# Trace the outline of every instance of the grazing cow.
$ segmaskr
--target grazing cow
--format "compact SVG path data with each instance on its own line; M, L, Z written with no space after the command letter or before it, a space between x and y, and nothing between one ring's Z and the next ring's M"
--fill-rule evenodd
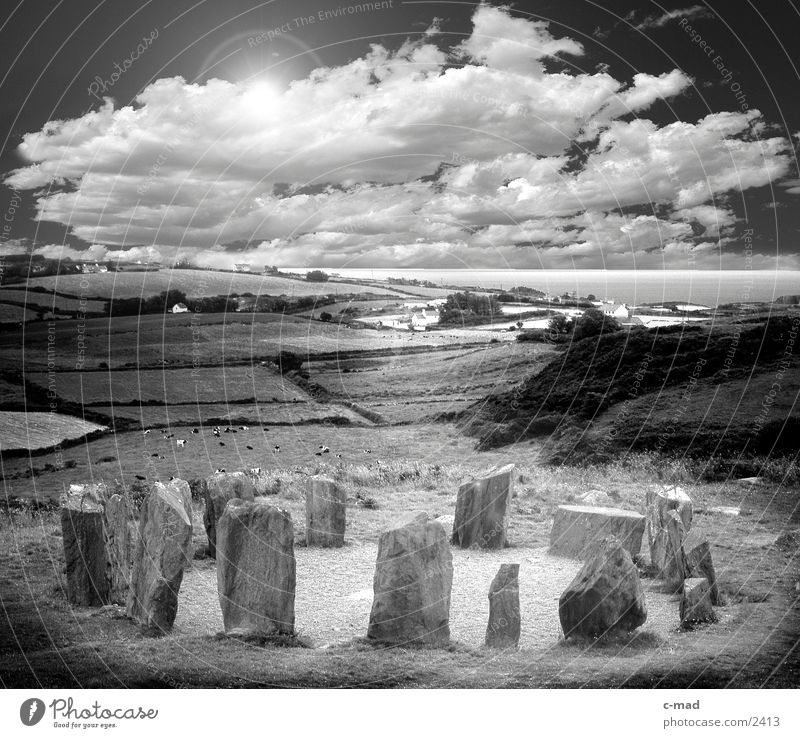
M279 445L275 445L273 449L273 451L277 453L278 452L280 451L280 447Z
M220 433L219 431L215 429L213 432L213 435L218 438L220 437Z
M154 453L150 455L152 456L150 457L156 458L160 457L158 453Z
M230 427L226 427L224 431L224 433L230 433L232 429Z
M142 481L146 480L146 477L139 475L135 475L135 478L138 480Z
M225 471L225 469L223 468L216 468L215 471L215 473L224 473Z
M250 471L251 474L260 474L261 472L261 468L259 467L254 467L256 468L251 468Z
M342 454L336 454L335 457L340 459L342 458Z
M249 445L247 445L246 448L248 450L253 450L253 447Z
M199 432L199 430L195 428L191 430L191 434L198 434Z
M150 433L152 431L149 429L145 429L143 432L144 435L146 435Z
M249 427L247 426L239 426L239 430L245 431L249 430Z
M220 441L219 444L219 445L224 447L225 445L225 443Z
M186 439L177 439L176 441L177 447L181 448L185 447L186 443Z

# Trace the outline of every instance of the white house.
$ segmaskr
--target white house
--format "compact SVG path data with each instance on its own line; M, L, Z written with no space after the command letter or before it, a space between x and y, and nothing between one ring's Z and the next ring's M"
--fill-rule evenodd
M630 314L627 304L621 304L611 303L609 304L604 304L601 308L604 315L616 318L628 318Z
M189 308L183 303L176 303L171 310L172 313L185 313L189 312Z
M251 265L244 263L233 264L233 271L238 272L251 272Z

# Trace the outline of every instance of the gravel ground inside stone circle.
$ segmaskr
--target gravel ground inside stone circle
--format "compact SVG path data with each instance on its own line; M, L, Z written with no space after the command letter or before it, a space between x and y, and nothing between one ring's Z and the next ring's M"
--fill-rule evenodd
M538 649L556 645L561 635L558 613L558 598L579 570L582 562L549 555L544 547L517 547L500 551L467 551L453 549L454 574L450 614L451 640L470 647L483 645L488 617L488 590L501 563L520 563L520 603L522 618L521 649ZM340 549L296 548L297 580L295 608L297 632L319 646L338 643L365 636L372 602L372 583L378 546L373 543L351 543ZM212 635L222 631L222 620L216 585L216 564L209 560L201 560L186 572L180 592L178 613L173 633L184 635ZM667 640L677 634L679 622L677 597L657 591L659 585L651 580L642 579L648 610L647 622L639 629Z

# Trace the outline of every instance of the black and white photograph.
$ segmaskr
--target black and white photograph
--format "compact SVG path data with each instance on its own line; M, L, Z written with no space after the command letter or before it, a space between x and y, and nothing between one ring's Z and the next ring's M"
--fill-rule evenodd
M373 690L347 703L348 721L382 703L395 715L387 729L407 727L428 689L442 695L441 729L468 735L509 730L497 699L533 712L560 704L562 733L573 720L608 728L639 696L657 706L631 736L695 727L764 728L770 736L800 727L793 691L800 683L800 8L796 0L640 0L411 1L289 0L11 0L0 13L0 578L0 730L53 729L178 730L168 705L202 689L208 711L232 710L233 689L295 690L300 720L336 720L338 696L312 709L304 691ZM577 689L614 701L616 716L581 704ZM273 692L238 692L242 711L263 704ZM722 694L735 709L713 712L706 701Z

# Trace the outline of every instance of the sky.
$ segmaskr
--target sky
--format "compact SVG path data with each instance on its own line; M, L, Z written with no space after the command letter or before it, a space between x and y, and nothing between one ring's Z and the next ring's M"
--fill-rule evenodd
M178 262L226 268L236 264L341 268L800 269L800 190L796 150L800 140L797 43L800 13L791 0L757 5L746 0L665 3L570 0L500 3L303 0L40 2L22 0L6 13L0 33L2 115L0 254L33 253L52 258Z

